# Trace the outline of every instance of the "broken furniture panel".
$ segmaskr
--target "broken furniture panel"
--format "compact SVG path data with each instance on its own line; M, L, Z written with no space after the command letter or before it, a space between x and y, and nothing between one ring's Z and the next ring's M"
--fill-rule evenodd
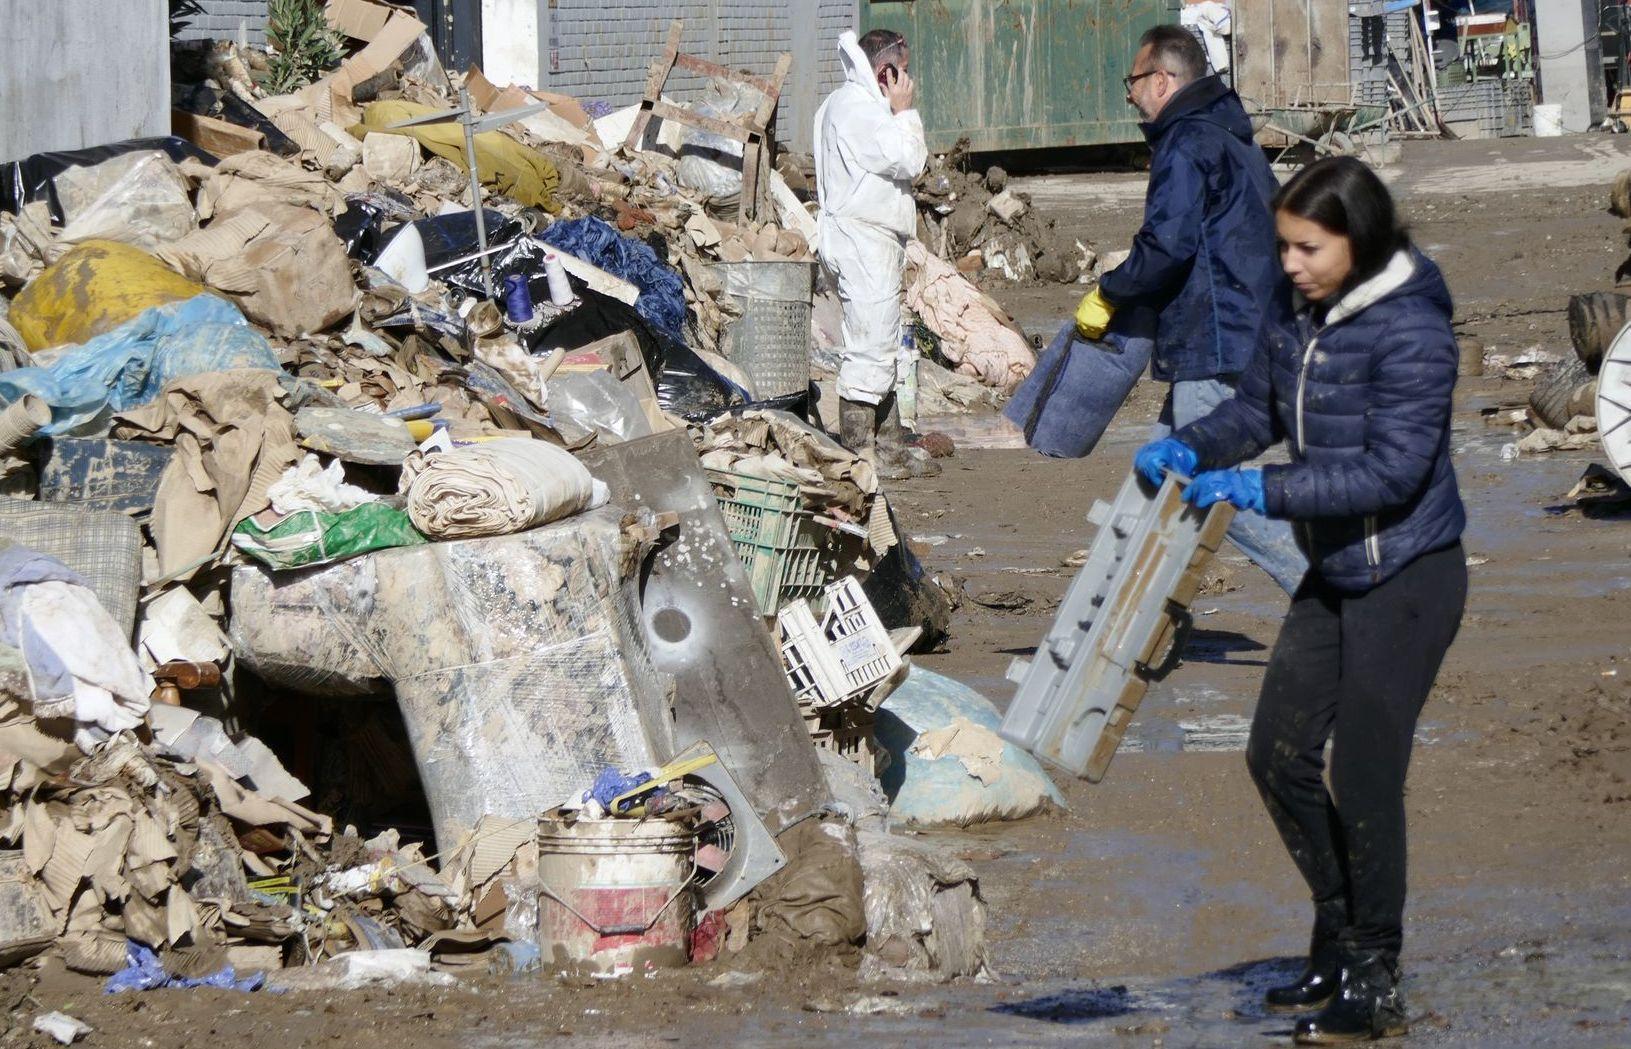
M653 664L675 678L674 733L678 749L703 740L711 744L774 835L826 804L830 796L770 633L764 627L746 574L738 558L713 493L687 432L678 430L583 452L579 458L612 490L613 502L629 509L680 514L680 538L655 552L643 583L640 618Z
M743 183L738 215L744 223L756 219L760 205L766 202L770 177L768 128L773 119L784 81L791 69L792 55L782 53L769 79L737 71L679 51L684 24L678 19L671 23L664 52L651 66L640 108L624 144L630 153L638 151L652 117L672 120L743 144ZM698 74L751 85L765 97L746 124L722 121L698 114L686 107L663 100L663 88L675 68Z
M1015 659L1007 675L1020 686L1001 725L1000 735L1047 761L1096 783L1101 780L1150 682L1165 676L1176 664L1190 626L1189 607L1202 582L1203 569L1223 539L1235 510L1224 502L1202 512L1182 501L1180 492L1187 480L1171 473L1153 494L1135 471L1125 481L1112 505L1097 501L1087 519L1100 529L1033 661Z

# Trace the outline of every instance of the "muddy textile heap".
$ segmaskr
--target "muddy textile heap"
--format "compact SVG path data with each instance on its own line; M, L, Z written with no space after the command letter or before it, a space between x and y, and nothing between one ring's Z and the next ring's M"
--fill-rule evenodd
M885 856L836 820L815 748L833 743L801 711L761 592L784 565L742 566L750 540L710 486L717 474L787 483L799 505L782 509L834 533L813 588L910 564L873 467L809 421L806 390L764 401L734 353L753 303L725 286L720 267L774 263L814 272L809 183L768 156L745 210L743 160L668 119L635 149L625 145L636 113L446 72L423 25L399 4L330 0L323 6L341 58L282 94L287 56L223 42L175 49L176 136L12 160L0 191L0 968L48 955L125 985L249 987L248 974L296 966L344 985L379 969L436 978L539 943L538 819L606 774L659 770L704 743L732 789L692 804L696 825L730 827L686 857L697 900L692 961L774 934L858 963L875 941L884 967L948 977L976 972L984 906L967 871L939 859ZM954 294L924 306L948 340L989 342L995 307L952 271ZM1022 352L959 350L965 385L1009 386ZM469 98L473 117L525 113L475 134L473 173L456 118L400 126ZM720 83L710 87L710 120L747 123L761 103ZM885 919L870 884L891 895L918 892L917 933ZM675 797L698 789L690 768L661 782Z

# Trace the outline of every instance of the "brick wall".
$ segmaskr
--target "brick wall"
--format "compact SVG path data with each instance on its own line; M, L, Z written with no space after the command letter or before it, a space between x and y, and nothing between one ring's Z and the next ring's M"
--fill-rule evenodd
M187 28L177 38L183 40L207 38L237 40L241 24L246 28L249 42L264 45L268 0L201 0L202 14L191 17Z
M780 53L791 52L795 61L778 110L778 139L795 149L807 149L816 106L842 79L835 46L838 33L856 24L856 0L556 0L556 7L540 10L546 52L541 63L545 88L623 106L640 99L649 64L662 50L670 21L677 17L685 22L682 50L729 66L770 74ZM668 93L682 100L696 99L703 88L702 78L677 71L669 80Z

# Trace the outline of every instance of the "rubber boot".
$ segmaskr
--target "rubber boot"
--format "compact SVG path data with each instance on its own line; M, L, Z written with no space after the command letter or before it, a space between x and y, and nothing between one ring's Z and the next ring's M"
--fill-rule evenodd
M1291 983L1271 988L1265 994L1265 1004L1271 1013L1298 1013L1317 1009L1325 1005L1335 992L1339 982L1342 956L1337 939L1343 921L1335 915L1328 917L1322 914L1317 917L1310 944L1309 955L1303 974Z
M875 459L876 411L875 406L841 398L839 414L839 440L847 448L863 458Z
M899 480L914 477L926 478L938 476L942 471L941 465L924 455L916 455L907 444L907 433L900 419L898 401L892 392L878 407L879 422L877 431L878 467L880 475L886 479Z
M1404 1036L1408 1030L1404 1001L1398 986L1398 971L1394 960L1381 952L1369 951L1362 952L1344 951L1337 992L1318 1014L1298 1021L1294 1037L1295 1044L1327 1045Z

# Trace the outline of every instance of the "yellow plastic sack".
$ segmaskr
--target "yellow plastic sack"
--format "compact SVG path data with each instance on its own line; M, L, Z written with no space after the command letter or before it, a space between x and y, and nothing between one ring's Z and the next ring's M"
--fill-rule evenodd
M561 209L554 196L561 180L558 171L550 159L498 130L475 135L476 159L482 183L527 205L541 207L553 214ZM463 127L452 122L388 131L388 126L435 112L431 107L399 100L373 102L366 106L362 123L348 130L360 140L369 132L385 132L413 137L426 149L468 171Z
M206 289L176 273L153 256L131 245L94 239L72 249L47 268L14 299L10 309L10 320L33 352L61 345L78 345L118 327L148 308L192 298Z

